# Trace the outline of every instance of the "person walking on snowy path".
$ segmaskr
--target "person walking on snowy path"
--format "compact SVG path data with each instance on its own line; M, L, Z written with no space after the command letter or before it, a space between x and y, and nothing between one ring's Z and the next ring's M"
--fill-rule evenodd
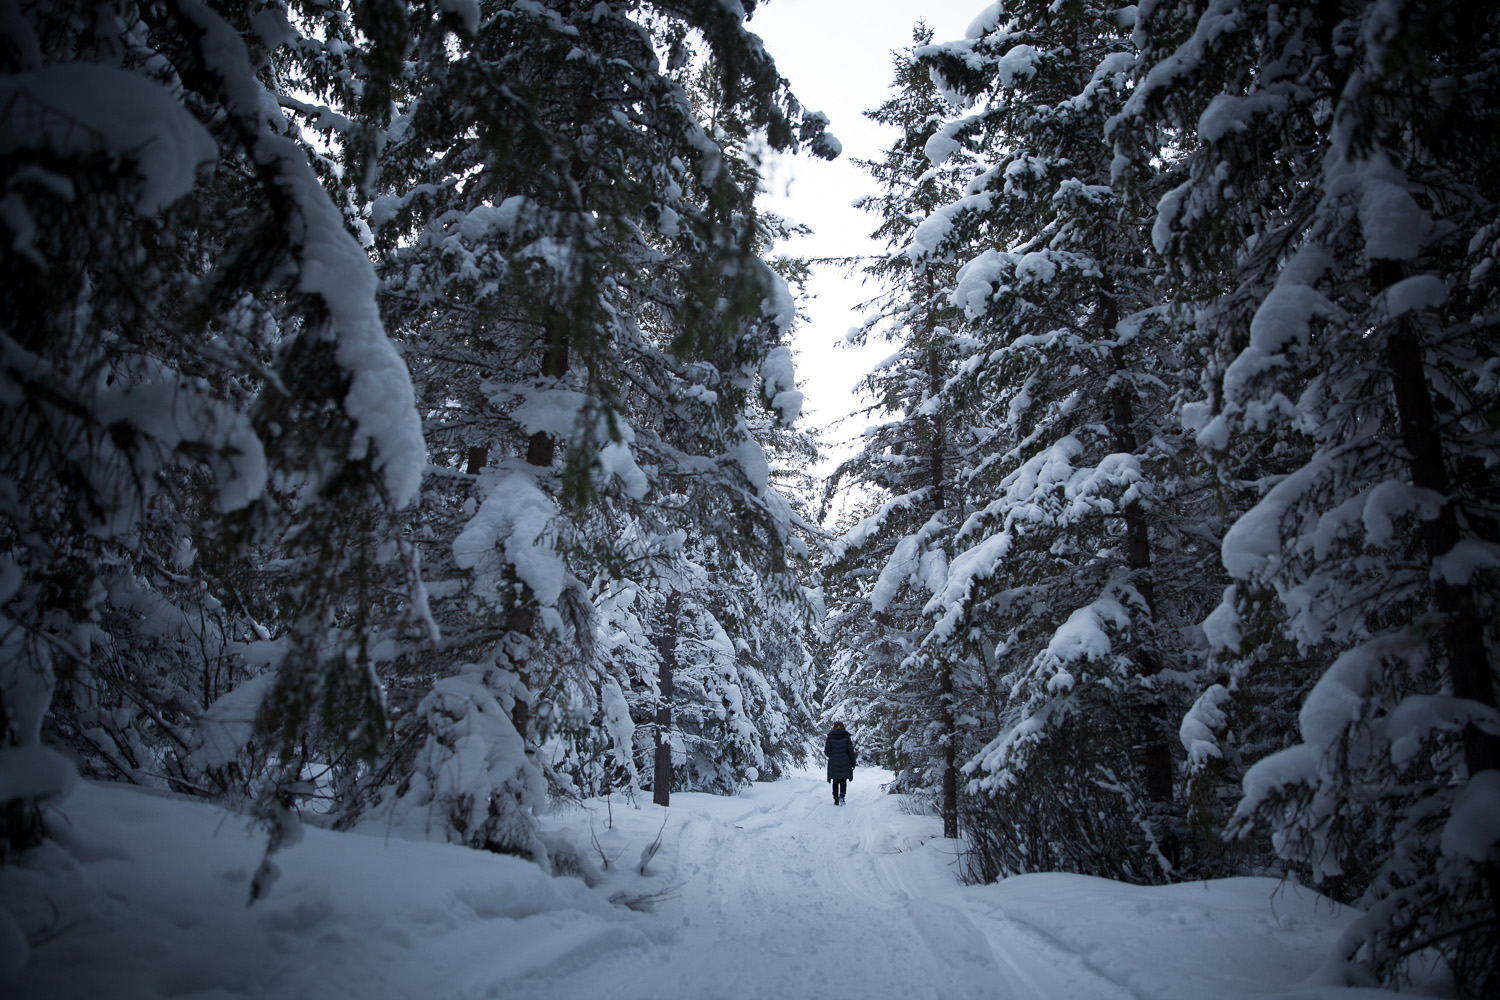
M856 747L843 722L835 722L825 741L825 754L828 760L827 775L832 787L835 805L842 805L845 797L848 780L852 779L856 758Z

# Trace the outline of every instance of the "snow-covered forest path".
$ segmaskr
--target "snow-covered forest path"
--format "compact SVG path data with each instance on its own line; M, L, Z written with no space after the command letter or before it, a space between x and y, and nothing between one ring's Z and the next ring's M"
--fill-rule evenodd
M674 896L657 909L666 922L682 928L653 948L626 948L523 983L513 995L538 998L789 998L793 997L990 998L1135 997L1132 993L1090 970L1079 955L1004 917L995 906L964 896L953 872L953 842L939 839L937 818L903 815L899 798L882 794L877 783L889 774L862 769L850 786L845 807L834 807L826 784L810 774L755 786L739 797L677 796L667 825L679 828L668 848L677 883Z
M245 818L204 803L120 785L83 782L51 817L57 840L0 870L0 990L7 1000L263 1000L268 997L331 1000L788 1000L970 998L1034 1000L1222 1000L1272 996L1302 1000L1352 1000L1364 991L1311 985L1350 912L1306 890L1261 877L1145 888L1063 873L1025 875L987 886L962 886L955 877L955 843L937 837L939 820L904 812L902 797L880 792L890 774L861 767L841 809L816 773L752 785L732 797L684 792L667 809L615 797L562 806L546 818L555 866L566 869L569 849L582 871L606 856L612 863L588 874L593 888L520 858L397 838L377 829L340 833L308 827L301 842L275 855L282 874L267 898L246 907L249 876L264 856L265 836ZM652 912L634 912L609 900L659 896ZM641 873L638 858L661 831L661 847Z

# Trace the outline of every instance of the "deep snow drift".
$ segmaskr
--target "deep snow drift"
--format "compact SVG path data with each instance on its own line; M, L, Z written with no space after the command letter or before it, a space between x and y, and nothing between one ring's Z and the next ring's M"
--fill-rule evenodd
M844 808L835 808L821 779L811 774L753 786L735 798L678 793L671 808L597 801L553 814L548 827L580 846L590 879L548 877L533 863L448 846L310 829L302 843L276 856L283 873L268 899L246 907L248 883L264 844L243 819L209 806L117 786L83 783L51 817L59 839L0 872L0 975L8 998L276 997L443 998L942 998L1182 998L1276 996L1328 1000L1376 993L1309 985L1350 912L1302 888L1256 878L1145 889L1071 875L1030 875L983 887L962 887L953 876L954 843L935 836L936 819L903 814L900 798L879 793L883 772L860 769ZM661 831L661 846L640 873L641 857Z

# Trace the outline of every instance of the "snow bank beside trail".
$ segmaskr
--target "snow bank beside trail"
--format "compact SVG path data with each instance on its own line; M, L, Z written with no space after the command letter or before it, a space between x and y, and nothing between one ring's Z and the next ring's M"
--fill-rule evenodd
M51 817L59 841L27 854L18 865L0 869L0 929L10 921L31 944L17 947L12 936L0 932L0 968L28 960L0 989L9 1000L86 1000L189 996L236 997L399 998L504 995L504 983L583 951L593 954L650 941L650 929L640 915L612 905L574 878L552 878L531 862L445 845L308 829L302 843L275 856L282 875L268 898L247 908L248 885L266 842L243 818L213 807L118 786L83 783Z
M1199 1000L1203 998L1274 997L1302 1000L1350 1000L1395 996L1390 992L1312 985L1344 927L1361 914L1303 887L1271 878L1236 878L1153 887L1132 886L1087 876L1049 873L1016 876L991 886L968 890L1010 921L1075 955L1093 972L1135 996L1163 1000Z

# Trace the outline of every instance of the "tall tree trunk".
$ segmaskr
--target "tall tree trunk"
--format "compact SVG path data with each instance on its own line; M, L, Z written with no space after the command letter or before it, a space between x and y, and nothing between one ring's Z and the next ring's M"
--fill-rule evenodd
M681 595L674 587L667 596L661 629L657 638L659 657L658 702L656 717L656 744L654 750L653 801L656 805L669 806L672 780L670 732L672 719L672 705L677 638L677 620Z
M1436 518L1425 525L1424 540L1429 558L1434 560L1451 551L1464 537L1445 459L1447 455L1426 373L1422 343L1406 319L1386 341L1385 360L1390 372L1400 432L1407 452L1413 486L1433 491L1446 498ZM1434 582L1433 603L1443 619L1442 636L1447 658L1447 672L1454 695L1496 709L1497 697L1478 599L1472 586L1451 584L1439 574ZM1492 860L1480 865L1479 876L1489 896L1491 922L1488 930L1478 928L1458 944L1461 963L1469 964L1463 953L1477 954L1480 965L1488 965L1500 944L1500 866ZM1484 770L1500 770L1500 738L1484 732L1472 723L1466 726L1462 736L1464 764L1470 777ZM1397 261L1377 261L1373 270L1379 287L1388 287L1404 275L1404 267ZM1481 991L1492 986L1500 976L1492 970L1475 978L1484 982Z
M528 666L531 641L537 615L534 603L515 611L511 630L526 638L527 656L513 659L512 664L527 695L516 697L512 710L512 720L518 732L525 740L530 717L529 692L532 678ZM561 316L555 314L546 327L546 338L540 370L541 376L561 379L567 373L569 361L569 347L566 324ZM539 430L528 439L527 463L540 468L550 468L555 456L555 443L552 436ZM477 473L487 459L487 449L471 448L469 458L469 473Z
M958 838L957 767L957 740L954 706L954 685L952 665L947 656L941 655L938 681L940 738L943 746L943 767L941 781L941 811L944 838ZM929 418L929 444L928 467L934 517L941 515L946 506L945 470L946 460L946 424L940 412L935 411ZM927 352L928 398L933 399L941 392L946 380L943 354L935 340L937 327L936 321L929 308L924 325ZM929 272L928 303L936 292L935 279Z
M1435 559L1451 551L1463 538L1452 482L1445 461L1447 450L1437 423L1436 410L1426 375L1422 344L1406 321L1386 341L1385 360L1390 371L1400 431L1406 449L1413 486L1433 491L1446 498L1436 518L1426 523L1425 544L1429 557ZM1484 638L1484 624L1472 586L1453 585L1440 576L1434 581L1434 604L1444 619L1443 636L1453 694L1492 708L1498 707L1493 672ZM1489 769L1500 769L1500 737L1490 736L1471 724L1464 731L1465 762L1470 775ZM1398 261L1377 261L1374 271L1378 287L1387 287L1404 276L1404 268Z
M1153 699L1146 705L1147 717L1139 750L1147 800L1154 806L1158 847L1164 857L1175 867L1181 859L1181 846L1167 822L1174 795L1174 766L1169 742L1177 729L1160 699ZM1148 619L1145 636L1138 637L1137 670L1143 677L1158 674L1163 666L1154 649L1155 595L1150 538L1145 510L1137 499L1124 507L1125 551L1131 582L1146 605ZM1109 393L1111 446L1117 453L1135 454L1139 445L1134 426L1134 389L1125 379L1126 364L1120 347L1111 350L1112 385ZM1118 323L1118 304L1111 291L1101 298L1102 329L1112 337Z
M942 793L941 812L943 824L943 837L958 838L958 824L956 746L956 729L953 708L954 685L951 663L944 659L939 674L940 716L944 764L941 783Z
M1399 423L1414 486L1434 491L1447 499L1435 519L1427 523L1425 542L1429 557L1435 559L1451 551L1463 538L1444 455L1445 450L1425 373L1421 347L1417 337L1407 329L1394 333L1387 342L1386 361L1390 368ZM1494 708L1498 706L1492 670L1484 639L1484 625L1472 587L1452 584L1440 576L1434 583L1434 604L1444 619L1443 634L1449 677L1455 695ZM1500 769L1500 738L1486 734L1470 723L1463 733L1465 763L1471 775L1483 770Z

